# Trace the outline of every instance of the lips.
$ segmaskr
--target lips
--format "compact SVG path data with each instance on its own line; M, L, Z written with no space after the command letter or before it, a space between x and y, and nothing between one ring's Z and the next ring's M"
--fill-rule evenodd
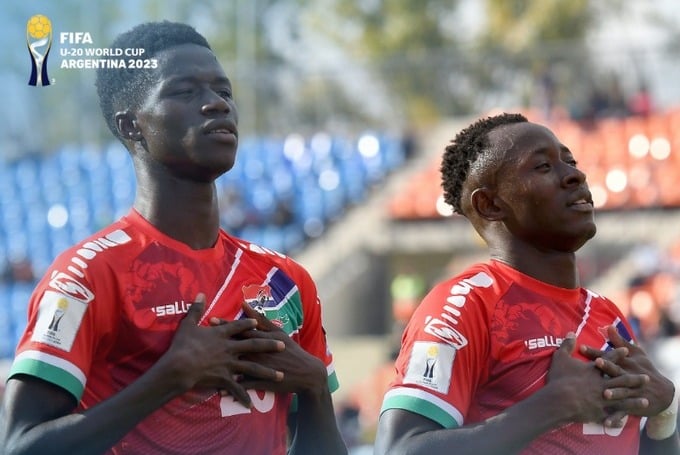
M225 119L223 120L213 120L204 125L202 129L203 132L208 135L221 135L238 136L237 128L235 123L231 121Z
M576 208L584 210L592 210L593 206L593 202L591 193L587 190L578 193L567 205L570 207Z

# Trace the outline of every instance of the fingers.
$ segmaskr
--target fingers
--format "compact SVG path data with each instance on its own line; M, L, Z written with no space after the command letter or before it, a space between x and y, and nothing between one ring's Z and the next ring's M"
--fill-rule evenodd
M616 349L605 353L600 357L595 358L594 364L602 373L611 377L616 377L625 374L625 370L618 363L628 355L628 348L616 348Z
M274 392L278 392L285 391L285 384L279 381L268 381L246 378L240 382L240 385L250 390L261 390Z
M628 347L618 347L610 351L607 351L604 356L609 360L617 364L622 360L628 356L630 351L629 351Z
M597 357L594 362L595 367L599 369L604 375L611 377L617 377L626 374L624 370L614 362L607 360L601 357Z
M649 399L642 397L633 397L631 398L627 398L615 401L616 402L612 401L611 405L607 406L611 410L616 411L630 415L638 415L640 416L645 415L649 412L647 410L649 406Z
M244 360L235 362L232 370L240 372L237 379L240 385L247 388L243 383L245 378L252 380L260 380L277 382L281 382L284 378L284 373L281 371L267 367L259 363Z
M280 329L270 321L265 316L254 309L246 302L242 302L242 308L244 313L246 317L254 319L257 321L257 329L267 331L279 331Z
M206 299L204 293L198 293L194 301L189 308L186 315L185 314L184 320L191 322L195 325L199 325L198 324L204 311Z
M266 390L270 390L274 391L278 388L274 385L282 382L284 378L284 373L274 369L265 367L257 363L245 361L237 361L232 366L232 370L240 373L234 374L230 378L225 381L224 385L219 387L218 392L221 396L231 396L238 402L248 408L252 408L252 401L247 389Z
M238 383L236 380L232 379L233 380L227 381L227 385L219 390L220 395L223 396L231 395L236 401L240 403L247 408L251 408L253 407L250 395L248 393L246 387Z
M629 355L629 351L628 347L619 347L609 351L602 351L586 345L581 345L579 348L579 352L591 360L594 360L600 357L602 357L617 363L621 360Z
M606 380L604 393L603 394L606 399L615 400L635 396L639 396L642 392L642 387L650 382L649 376L645 374L626 374L618 377Z
M603 423L605 427L612 428L621 428L625 425L627 414L623 411L616 411L606 417Z
M624 339L618 331L615 326L611 325L607 327L607 331L609 339L610 344L614 347L625 347L631 352L635 350L642 351L641 348Z
M239 345L238 350L241 353L262 353L281 352L285 350L285 343L280 340L259 337L257 338L251 338L238 341Z
M584 345L580 346L579 351L585 356L593 360L598 357L604 357L614 355L611 353L616 353L617 358L613 360L616 362L629 355L631 350L635 346L623 338L618 331L615 326L611 325L607 327L608 342L615 349L612 351L603 351Z
M235 321L226 321L214 327L217 330L221 331L224 336L230 338L234 336L256 328L258 324L256 320L248 318Z
M572 332L568 332L563 341L558 349L556 353L564 352L570 356L574 351L575 345L575 334Z

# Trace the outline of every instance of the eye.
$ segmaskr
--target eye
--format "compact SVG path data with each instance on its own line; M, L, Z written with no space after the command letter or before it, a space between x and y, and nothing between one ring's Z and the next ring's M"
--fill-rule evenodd
M232 90L223 89L219 89L221 90L217 90L217 94L223 98L226 99L232 99L233 95L231 91Z
M577 167L578 163L575 159L569 159L571 160L566 160L567 164L568 164L573 167Z
M176 96L187 96L193 94L194 91L192 87L179 87L171 91L171 95Z
M546 162L542 162L537 165L536 165L534 169L539 170L549 170L551 167L550 163Z

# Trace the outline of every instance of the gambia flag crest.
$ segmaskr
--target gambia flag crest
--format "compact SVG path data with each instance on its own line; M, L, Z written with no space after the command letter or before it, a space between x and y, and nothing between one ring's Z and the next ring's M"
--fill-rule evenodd
M283 329L289 335L297 329L299 324L293 324L294 320L291 320L291 311L301 316L300 308L299 293L295 292L291 293L290 285L285 289L277 288L276 279L272 289L272 283L266 284L253 284L241 286L245 302L252 308L263 315L278 327ZM292 283L288 279L285 284Z
M242 288L245 302L252 308L261 313L263 313L263 308L270 307L277 305L272 297L271 288L269 285L262 285L252 284L250 285L244 285Z

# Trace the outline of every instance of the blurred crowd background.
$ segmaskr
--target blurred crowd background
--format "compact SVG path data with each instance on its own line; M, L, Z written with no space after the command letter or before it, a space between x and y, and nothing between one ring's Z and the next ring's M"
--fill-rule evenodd
M228 231L291 256L310 269L324 301L324 317L342 388L335 398L343 433L355 452L370 451L383 392L393 373L391 362L398 351L400 334L414 307L434 283L485 257L484 247L471 228L442 201L438 170L440 154L458 130L477 117L500 111L521 111L532 121L549 125L572 151L587 174L598 211L598 236L579 253L583 284L612 298L634 323L640 342L680 385L680 184L680 13L674 0L314 0L149 0L108 2L12 0L3 3L0 30L4 48L0 68L3 126L0 130L0 297L5 309L0 314L0 373L4 374L25 323L26 303L33 287L59 252L130 210L135 183L127 152L110 135L99 113L92 70L61 69L62 50L82 46L59 41L60 32L90 32L94 47L106 47L115 35L144 20L176 20L190 23L208 38L233 83L240 116L240 145L236 168L219 180L223 225ZM52 20L53 42L47 66L52 86L29 87L30 62L26 44L26 22L38 13Z

